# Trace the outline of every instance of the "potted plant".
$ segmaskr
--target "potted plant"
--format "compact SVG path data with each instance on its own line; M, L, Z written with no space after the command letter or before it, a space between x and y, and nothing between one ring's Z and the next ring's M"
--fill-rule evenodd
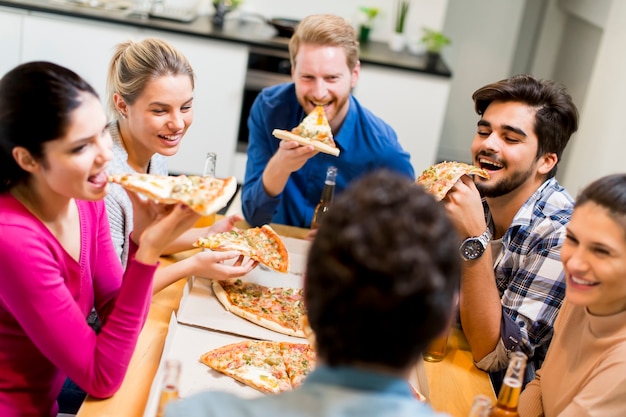
M409 9L410 4L411 0L397 0L395 30L396 33L404 33L406 19Z
M451 44L451 40L445 35L441 32L437 31L427 28L423 28L423 35L420 41L424 44L427 53L435 54L439 54L444 46Z
M423 35L420 42L424 45L426 52L426 62L427 67L435 67L440 58L440 54L443 47L451 44L451 39L441 32L428 28L423 28Z
M241 0L213 0L213 5L215 9L215 14L213 15L212 22L214 26L219 28L223 27L224 22L226 14L233 10L237 8L241 2Z
M406 20L410 6L411 0L396 0L396 12L394 26L394 32L391 37L390 42L390 48L394 51L400 51L404 48L405 44L404 33Z
M363 6L359 8L361 15L361 21L359 29L359 43L367 43L369 39L369 36L374 19L376 18L380 11L380 9L375 7L365 7Z

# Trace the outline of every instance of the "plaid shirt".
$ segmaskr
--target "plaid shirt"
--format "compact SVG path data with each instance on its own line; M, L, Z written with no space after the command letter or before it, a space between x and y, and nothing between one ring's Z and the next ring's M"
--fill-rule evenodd
M565 295L565 282L563 268L560 259L560 249L564 240L566 227L571 217L574 201L565 189L559 185L555 178L551 178L544 183L525 203L516 214L511 225L502 238L503 249L494 261L494 270L503 308L503 317L501 329L501 339L507 352L520 350L527 354L529 358L527 377L532 377L543 361L553 334L553 325ZM486 217L490 218L489 207L485 204ZM506 369L506 363L501 363L497 368Z

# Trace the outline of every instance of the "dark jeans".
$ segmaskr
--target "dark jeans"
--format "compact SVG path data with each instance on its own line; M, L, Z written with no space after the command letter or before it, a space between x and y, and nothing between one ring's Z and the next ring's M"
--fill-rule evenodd
M86 392L79 388L71 379L67 378L57 399L59 407L59 413L76 414L83 402L86 396ZM101 322L95 310L92 310L88 318L88 323L94 330L96 334L100 332L101 328Z
M71 380L67 378L57 399L59 406L59 413L75 414L77 413L87 394Z

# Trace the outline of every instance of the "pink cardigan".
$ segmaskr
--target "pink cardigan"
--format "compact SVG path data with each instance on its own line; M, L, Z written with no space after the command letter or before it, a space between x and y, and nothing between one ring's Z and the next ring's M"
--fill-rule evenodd
M104 202L76 201L80 219L81 248L79 262L73 259L44 225L17 200L8 193L0 194L0 415L5 417L23 415L57 416L56 399L67 375L93 397L110 397L121 385L139 334L147 316L152 292L152 279L157 265L144 265L132 257L138 248L134 247L125 273L112 245ZM88 325L86 319L94 304L103 322L102 332L97 336Z

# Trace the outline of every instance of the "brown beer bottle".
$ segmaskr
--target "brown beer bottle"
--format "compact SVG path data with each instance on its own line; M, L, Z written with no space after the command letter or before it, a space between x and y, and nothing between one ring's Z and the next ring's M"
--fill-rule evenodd
M521 352L513 352L510 357L509 364L496 403L493 408L490 415L496 417L519 417L517 410L519 398L522 388L525 370L526 366L527 356Z
M181 369L181 361L174 359L168 359L165 364L165 369L163 383L156 417L163 417L164 415L166 404L179 398L179 381Z
M319 202L315 208L311 224L311 229L315 229L319 228L321 221L331 206L334 195L336 180L337 168L331 165L327 170L325 182Z

